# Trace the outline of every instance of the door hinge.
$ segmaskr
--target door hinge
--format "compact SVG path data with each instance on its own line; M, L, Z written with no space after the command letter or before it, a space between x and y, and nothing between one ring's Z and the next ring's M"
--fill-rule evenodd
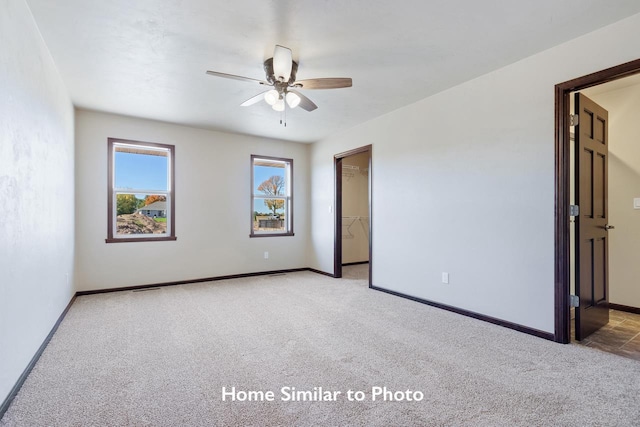
M577 205L570 205L569 210L569 215L574 217L579 215L579 206Z
M570 307L575 307L575 308L579 307L579 297L575 295L570 295Z
M572 126L577 126L579 123L579 115L575 114L571 114L570 116L569 114L569 125Z

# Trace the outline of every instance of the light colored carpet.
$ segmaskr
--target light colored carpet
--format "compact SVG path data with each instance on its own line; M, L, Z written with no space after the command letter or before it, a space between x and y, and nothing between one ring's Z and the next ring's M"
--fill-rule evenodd
M343 279L362 280L366 280L368 284L369 270L369 264L355 264L357 265L343 266Z
M4 426L34 426L143 425L164 426L193 425L271 425L570 426L637 426L640 422L640 362L576 345L561 345L369 289L364 280L348 279L337 280L310 272L299 273L178 286L143 292L123 292L79 297L76 301L0 424ZM282 402L280 388L287 386L309 391L316 387L344 392L336 402ZM236 389L275 391L274 402L222 402L222 386ZM377 386L395 390L418 390L425 394L421 402L372 401L371 389ZM349 401L344 395L349 389L366 391L364 401Z

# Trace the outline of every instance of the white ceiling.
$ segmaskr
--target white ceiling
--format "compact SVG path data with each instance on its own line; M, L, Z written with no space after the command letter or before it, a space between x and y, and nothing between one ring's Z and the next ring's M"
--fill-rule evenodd
M640 12L639 0L542 0L530 1L482 0L112 0L26 0L77 107L165 121L204 128L303 142L312 142L371 119L498 68L631 15ZM290 47L299 66L298 78L353 77L353 88L304 92L320 107L311 113L298 109L289 112L287 128L279 124L280 115L263 102L245 108L238 105L264 89L260 85L208 76L206 69L263 79L262 62L272 56L275 43Z

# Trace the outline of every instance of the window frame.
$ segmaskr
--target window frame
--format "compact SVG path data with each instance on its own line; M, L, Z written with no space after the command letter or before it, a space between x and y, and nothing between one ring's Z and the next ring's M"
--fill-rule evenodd
M269 156L258 155L252 154L250 158L250 184L251 188L250 193L250 238L294 236L294 189L293 176L294 172L293 165L293 159ZM256 195L254 192L254 169L256 160L262 160L280 162L285 163L285 181L287 193L284 196L270 197L260 194ZM285 200L285 219L286 223L285 232L267 232L269 231L257 232L254 229L254 200L257 198L276 198Z
M109 243L144 242L159 241L173 241L177 240L175 229L175 145L154 143L118 138L114 138L108 137L108 149L107 156L108 160L107 205L107 237L104 242ZM160 235L146 234L135 235L141 237L117 237L115 223L117 215L115 215L115 197L118 192L115 186L115 145L128 145L153 149L160 149L167 150L168 154L168 188L166 192L168 203L167 207L168 229L168 233ZM133 194L140 194L135 191L144 189L132 189Z

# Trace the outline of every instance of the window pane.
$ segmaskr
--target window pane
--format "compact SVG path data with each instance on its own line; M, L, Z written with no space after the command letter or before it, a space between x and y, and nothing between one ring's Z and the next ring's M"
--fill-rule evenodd
M286 173L285 164L273 166L262 166L258 165L254 166L254 195L266 195L281 196L286 195L287 188L286 185Z
M108 177L109 181L108 194L108 206L109 206L106 243L159 240L176 240L175 233L174 190L172 186L174 175L173 170L175 147L172 145L108 138L109 155L108 164Z
M251 213L251 238L260 235L293 235L293 218L291 202L293 184L291 180L294 160L290 159L271 157L263 157L251 155L252 176L251 189L252 194Z
M168 190L168 159L166 151L143 151L139 153L128 152L116 149L115 156L115 187L121 189L135 189Z
M253 209L254 213L253 218L253 231L286 232L286 221L287 219L285 215L286 209L286 200L283 198L271 198L267 199L259 198L254 198L253 203Z
M159 234L167 234L167 199L166 195L153 194L149 195L144 194L116 193L116 234L121 236L130 235Z

